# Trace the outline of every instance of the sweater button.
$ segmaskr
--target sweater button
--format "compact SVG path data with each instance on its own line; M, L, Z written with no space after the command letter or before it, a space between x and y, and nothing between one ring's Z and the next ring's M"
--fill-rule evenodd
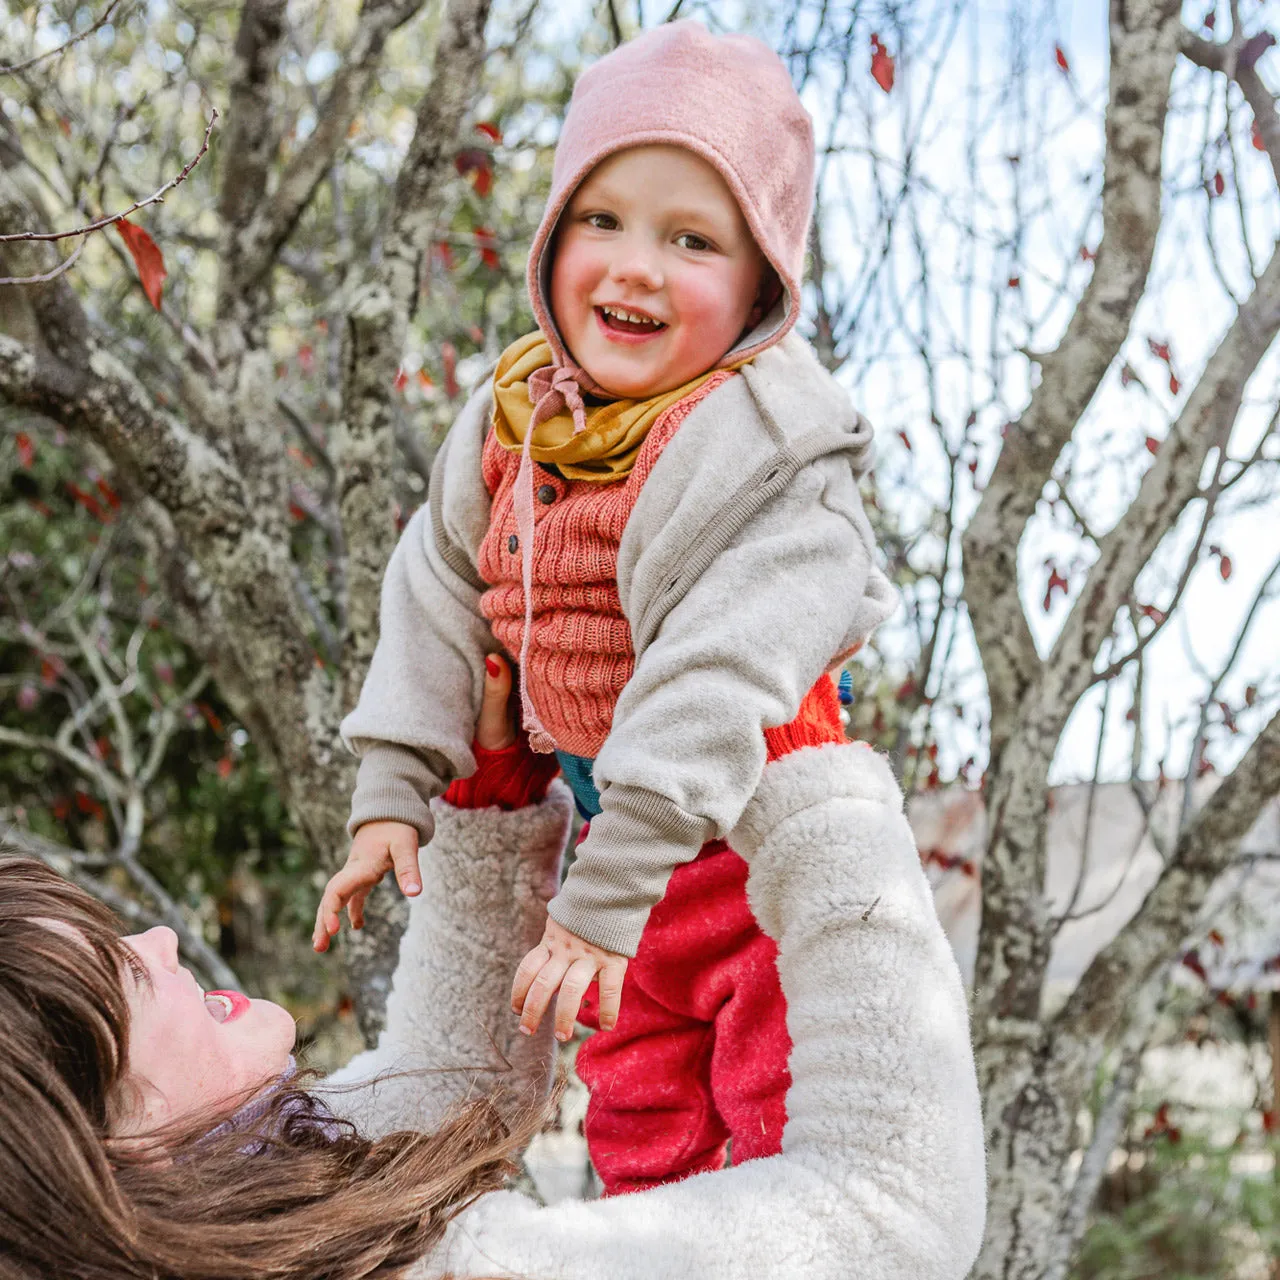
M556 500L556 491L554 486L550 484L544 484L537 489L537 497L540 502L545 505L550 505Z
M516 534L511 534L508 539L507 546L509 553L514 555L517 552L519 544L518 539Z

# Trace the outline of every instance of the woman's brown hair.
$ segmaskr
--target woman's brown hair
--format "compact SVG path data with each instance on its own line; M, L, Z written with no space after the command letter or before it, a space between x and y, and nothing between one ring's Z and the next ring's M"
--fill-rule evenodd
M208 1132L226 1113L145 1147L112 1142L109 1125L127 1078L129 1018L122 975L128 956L109 910L38 861L0 852L0 1256L0 1280L248 1280L389 1280L400 1277L439 1240L449 1220L480 1195L501 1185L512 1170L511 1159L536 1129L544 1107L529 1108L510 1126L493 1100L475 1099L458 1110L433 1133L399 1132L375 1141L363 1138L302 1089L282 1086L269 1096L249 1133L239 1124Z

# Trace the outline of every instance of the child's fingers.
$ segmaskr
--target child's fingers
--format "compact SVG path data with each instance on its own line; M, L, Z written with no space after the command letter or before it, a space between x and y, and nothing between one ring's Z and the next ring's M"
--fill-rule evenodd
M620 963L613 961L606 963L601 969L598 976L599 1009L598 1014L600 1029L605 1030L612 1030L616 1025L620 1011L623 983L627 966L625 959Z
M512 675L509 665L500 655L492 654L485 658L486 670L482 701L475 737L477 744L488 750L502 750L516 741L515 721L511 705Z
M525 1034L531 1035L536 1032L553 996L559 988L569 966L564 958L552 955L540 970L529 987L523 1003L520 1026L520 1030Z
M556 1007L554 1033L557 1040L564 1042L571 1038L582 1000L588 988L597 975L597 961L583 957L578 959L569 967L560 986Z
M421 876L419 867L417 835L416 831L409 829L411 833L402 835L389 841L389 851L392 861L397 882L402 892L409 897L416 896L421 890Z
M357 930L364 927L364 907L370 892L371 888L366 886L358 889L352 894L347 906L348 914L352 930Z
M550 950L545 944L541 943L529 952L522 961L516 972L513 982L511 997L512 1011L518 1015L522 1012L527 994L532 983L541 969L550 960Z

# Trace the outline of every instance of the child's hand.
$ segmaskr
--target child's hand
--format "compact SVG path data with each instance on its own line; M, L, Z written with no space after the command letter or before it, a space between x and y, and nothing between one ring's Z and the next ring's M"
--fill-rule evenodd
M418 831L413 825L392 821L375 821L359 826L344 867L328 881L318 909L313 936L313 949L318 952L327 951L332 937L340 930L340 911L346 906L353 930L363 926L363 907L369 894L388 869L394 868L397 881L405 896L415 896L422 890L418 862Z
M521 1016L521 1031L531 1035L536 1031L553 995L559 990L554 1023L556 1039L566 1042L571 1036L582 1000L593 979L599 984L599 1023L602 1030L611 1030L617 1021L628 958L588 943L548 917L542 941L523 960L516 973L512 991L512 1010Z

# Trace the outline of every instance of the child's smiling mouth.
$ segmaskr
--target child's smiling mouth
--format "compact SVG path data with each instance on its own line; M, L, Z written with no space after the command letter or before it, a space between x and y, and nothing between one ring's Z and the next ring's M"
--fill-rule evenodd
M631 344L637 341L643 341L665 330L666 324L642 312L610 304L592 308L599 326L609 340Z

